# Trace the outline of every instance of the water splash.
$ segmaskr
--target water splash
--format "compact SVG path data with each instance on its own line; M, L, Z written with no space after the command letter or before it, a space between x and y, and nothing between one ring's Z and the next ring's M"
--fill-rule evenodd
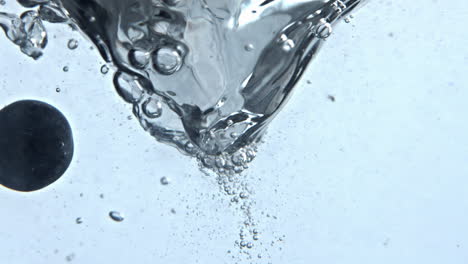
M266 257L260 254L252 255L261 235L252 213L255 202L252 198L254 194L241 173L256 156L258 146L267 126L285 104L298 81L324 41L331 36L335 24L342 19L348 22L351 11L366 1L360 0L269 0L87 0L17 0L22 6L35 9L24 12L19 16L0 12L0 24L9 39L21 48L22 52L35 59L41 56L47 43L47 35L43 21L67 24L82 31L96 46L107 64L100 68L101 74L108 74L110 66L115 72L113 81L116 90L123 100L133 106L133 113L146 131L159 141L174 146L183 153L197 158L201 169L214 172L220 187L230 200L231 204L241 212L243 220L236 245L240 252L259 259ZM118 212L113 211L108 214L112 220L119 222L125 220ZM77 49L78 42L72 39L68 43L69 49ZM169 184L169 180L165 176L159 180L163 186Z
M79 29L93 41L106 61L117 69L114 79L116 90L126 102L133 104L133 111L144 129L159 141L175 146L184 153L198 158L202 164L221 173L236 173L242 171L255 155L255 145L261 138L268 124L285 104L297 82L325 39L332 34L334 23L349 16L349 12L364 2L360 0L331 1L327 0L275 0L269 1L251 0L247 1L193 0L176 1L172 0L17 0L25 7L37 9L23 13L20 17L0 12L0 24L9 39L19 46L24 53L36 59L40 57L47 42L47 34L42 21L53 23L65 23ZM67 43L70 49L76 48L78 44L75 39Z

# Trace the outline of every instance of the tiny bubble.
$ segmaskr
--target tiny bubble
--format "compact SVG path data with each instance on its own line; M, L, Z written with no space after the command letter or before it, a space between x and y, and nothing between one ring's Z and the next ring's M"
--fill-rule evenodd
M103 65L100 70L103 75L104 73L104 75L108 73L109 71L109 69L107 65Z
M169 183L169 179L167 177L163 177L160 179L160 183L163 185L168 185Z
M74 39L70 39L68 43L68 48L71 50L73 50L77 48L78 46L78 41Z
M113 220L117 222L121 222L125 219L124 218L119 212L115 211L111 211L109 214L109 217Z

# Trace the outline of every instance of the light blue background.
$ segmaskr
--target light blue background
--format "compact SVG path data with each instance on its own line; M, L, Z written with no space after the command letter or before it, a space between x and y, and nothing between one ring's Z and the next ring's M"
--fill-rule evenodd
M255 191L253 213L262 233L260 243L252 249L253 263L308 264L391 263L468 264L468 32L468 8L465 1L388 1L373 0L360 10L350 24L340 24L312 64L289 103L271 125L266 140L247 174L249 183ZM0 188L0 264L40 264L63 263L73 253L73 263L156 263L189 264L249 263L242 254L241 258L232 243L238 238L239 224L243 218L220 191L215 180L202 174L195 161L181 155L173 148L157 143L138 126L136 119L127 120L132 110L115 93L111 83L112 74L102 75L98 71L103 62L99 56L81 36L65 27L47 24L51 37L45 56L36 62L24 56L4 36L0 36L0 108L18 99L34 98L46 101L61 109L71 122L75 136L76 149L74 161L64 177L49 188L32 194L22 194ZM112 222L107 215L110 210L118 210L126 216L123 223ZM74 52L65 48L69 37L77 38L81 45ZM159 180L163 175L171 178L170 186L161 186ZM15 10L12 0L0 9ZM76 217L82 217L83 225L75 224ZM329 101L327 95L336 96L336 102ZM68 74L61 71L65 65L70 67Z

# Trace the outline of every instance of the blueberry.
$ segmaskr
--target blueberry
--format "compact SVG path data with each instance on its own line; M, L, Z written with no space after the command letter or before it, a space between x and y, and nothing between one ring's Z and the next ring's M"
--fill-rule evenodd
M0 110L0 184L13 190L27 192L39 190L51 184L57 180L65 173L71 162L73 155L74 146L72 132L70 125L64 115L54 107L46 103L32 100L23 100L11 104Z

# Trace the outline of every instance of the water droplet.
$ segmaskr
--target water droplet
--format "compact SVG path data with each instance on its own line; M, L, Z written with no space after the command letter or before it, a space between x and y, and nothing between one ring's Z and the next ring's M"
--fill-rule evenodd
M103 65L100 70L101 73L103 74L107 74L109 71L109 67L107 65Z
M113 220L117 222L121 222L125 219L124 218L119 212L115 211L111 211L109 214L109 217Z
M160 183L163 185L168 185L170 182L168 178L167 177L163 177L160 179Z
M73 50L77 48L78 46L78 41L74 39L71 39L69 40L67 45L70 50Z
M64 66L63 69L64 72L68 72L69 71L69 67L68 66Z
M75 220L77 224L79 224L83 223L83 221L81 217L77 217L79 218L75 218L77 219Z
M58 93L62 92L61 91L61 90L58 86L56 89L57 94Z
M25 11L21 16L21 21L18 21L24 30L25 36L22 36L22 40L20 45L22 52L35 59L37 59L42 55L42 51L47 44L48 40L46 31L44 26L36 11Z
M254 48L253 44L248 44L244 46L244 49L249 52L254 50Z

